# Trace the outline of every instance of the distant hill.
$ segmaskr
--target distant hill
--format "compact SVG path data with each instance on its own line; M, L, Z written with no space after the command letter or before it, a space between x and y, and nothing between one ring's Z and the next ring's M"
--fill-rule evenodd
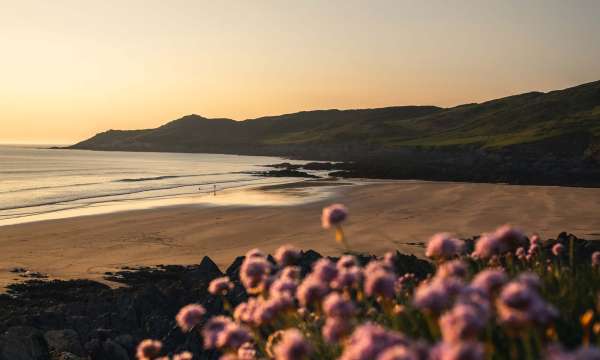
M452 164L459 168L472 169L473 164L492 164L507 167L506 173L515 172L514 166L543 165L544 175L555 164L592 168L600 161L600 80L570 88L545 93L532 92L479 103L446 108L431 106L404 106L370 109L348 110L318 110L239 121L228 119L209 119L196 115L185 116L154 129L122 131L110 130L69 147L75 149L141 151L227 153L282 156L309 159L357 161L385 160L389 169L389 160L394 158L411 161L427 167Z

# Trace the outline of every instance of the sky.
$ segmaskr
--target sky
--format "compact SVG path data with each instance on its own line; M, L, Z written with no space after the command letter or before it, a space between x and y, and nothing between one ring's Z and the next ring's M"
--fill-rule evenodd
M313 109L382 107L396 105L427 105L450 106L481 101L529 91L550 91L600 79L600 0L477 1L339 0L268 1L138 0L0 0L0 143L73 143L105 130L151 128L193 112L207 117L226 117L238 120Z

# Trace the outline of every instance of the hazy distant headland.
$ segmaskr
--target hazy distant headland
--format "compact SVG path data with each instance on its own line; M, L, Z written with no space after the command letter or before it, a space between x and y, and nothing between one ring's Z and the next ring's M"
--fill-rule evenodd
M600 80L570 88L546 93L531 92L475 104L467 104L449 108L430 106L405 106L350 110L319 110L237 121L222 118L209 119L196 115L188 115L154 129L120 131L111 129L69 147L73 149L133 151L191 152L278 156L299 159L341 161L346 162L334 175L381 178L441 180L587 186L600 186Z

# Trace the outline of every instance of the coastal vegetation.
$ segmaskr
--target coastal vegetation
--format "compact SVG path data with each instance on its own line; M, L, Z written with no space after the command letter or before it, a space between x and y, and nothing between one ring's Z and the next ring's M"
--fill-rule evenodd
M299 360L304 359L377 360L413 360L554 359L600 359L600 252L596 251L583 261L578 261L573 240L567 244L557 243L545 248L537 235L527 236L518 229L505 225L469 244L446 233L435 234L428 242L426 254L435 264L435 271L424 278L413 273L399 274L396 254L389 253L362 266L357 257L347 254L337 260L321 259L314 263L310 272L304 274L295 264L302 254L291 245L282 246L276 252L273 265L259 249L249 250L240 266L239 278L249 298L233 308L225 296L236 287L228 277L217 278L210 283L209 292L223 301L221 315L208 316L202 304L191 304L182 308L175 318L181 332L196 334L204 349L216 349L223 360L256 359ZM325 229L336 228L336 241L348 246L341 230L347 209L339 204L323 209L322 224ZM139 344L136 357L141 360L163 359L161 341L147 339ZM192 359L192 352L175 354L172 359Z
M106 280L127 286L115 289L89 280L58 281L37 279L10 285L7 294L0 295L0 359L124 360L139 359L383 359L598 359L600 340L600 244L563 233L555 239L543 239L507 225L470 239L459 239L447 233L434 234L426 245L426 260L392 251L380 257L352 252L353 234L342 231L349 212L345 206L335 204L323 210L321 224L345 254L340 257L322 257L312 250L302 251L290 245L281 246L272 256L255 249L237 258L224 273L206 256L199 265L185 266L162 265L155 268L125 269L106 273Z

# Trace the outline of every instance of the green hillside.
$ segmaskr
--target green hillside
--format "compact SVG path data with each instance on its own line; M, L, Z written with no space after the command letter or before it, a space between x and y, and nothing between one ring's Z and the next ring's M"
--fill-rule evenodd
M322 110L236 121L228 119L207 119L197 115L189 115L155 129L128 131L108 131L76 144L72 148L107 150L198 152L214 152L275 155L288 155L290 149L299 156L312 153L317 149L332 151L351 145L354 150L363 148L367 151L392 151L406 148L429 149L476 148L493 152L497 150L527 145L562 143L577 139L577 148L564 150L573 155L596 154L600 137L600 80L570 88L546 93L532 92L498 99L478 104L469 104L445 109L432 106L410 106L354 110Z

